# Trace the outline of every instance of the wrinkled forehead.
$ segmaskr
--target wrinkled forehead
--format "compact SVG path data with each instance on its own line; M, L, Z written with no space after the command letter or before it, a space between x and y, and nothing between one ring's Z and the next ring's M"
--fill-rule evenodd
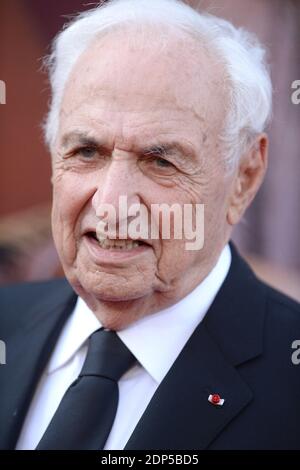
M214 127L221 126L224 121L226 106L226 92L224 67L209 48L200 39L178 30L156 28L152 26L123 28L106 33L103 37L95 38L79 58L74 67L66 84L62 105L64 115L76 109L80 109L83 103L98 104L102 102L112 110L136 111L161 109L194 113L194 115L211 123Z

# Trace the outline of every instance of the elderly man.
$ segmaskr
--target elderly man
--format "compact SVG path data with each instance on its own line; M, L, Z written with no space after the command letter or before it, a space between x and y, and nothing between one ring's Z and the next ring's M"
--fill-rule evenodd
M300 310L296 303L265 285L257 279L229 241L233 227L238 223L259 189L266 171L268 141L264 130L271 112L271 84L262 48L252 36L213 16L199 14L183 3L175 0L113 0L79 16L57 36L49 62L53 97L46 125L46 136L52 155L53 208L52 217L54 238L67 280L8 287L1 292L1 337L7 347L7 364L1 367L1 449L300 449L298 433L300 370L292 361L292 343L300 337ZM177 237L173 226L168 237L162 236L161 213L152 215L152 206L162 204L179 207L192 206L192 218L202 213L196 209L204 206L204 224L197 225L196 237L203 228L203 244L188 250L187 235ZM159 237L137 229L134 235L123 229L133 218L132 206L141 206L148 216L139 225L158 226ZM120 203L125 198L128 209L124 216ZM115 209L116 219L111 221L110 208Z

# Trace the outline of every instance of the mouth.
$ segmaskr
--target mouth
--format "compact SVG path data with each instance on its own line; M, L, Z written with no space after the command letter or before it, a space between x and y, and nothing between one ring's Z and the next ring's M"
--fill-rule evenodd
M90 231L85 234L94 244L96 242L102 249L109 250L126 251L130 251L139 247L149 247L150 245L146 242L142 240L122 239L112 239L106 238L100 241L97 237L96 232Z

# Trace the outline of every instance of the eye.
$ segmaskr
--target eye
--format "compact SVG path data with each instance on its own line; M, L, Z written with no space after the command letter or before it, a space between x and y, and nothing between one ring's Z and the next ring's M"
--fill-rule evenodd
M177 171L176 166L167 159L160 155L156 155L152 153L150 155L146 154L139 160L139 165L143 172L147 174L152 175L155 177L171 177L175 175Z
M78 148L75 152L75 154L82 156L85 159L90 159L94 157L97 151L98 150L94 147L89 146L91 147L86 146L88 147L84 147Z
M167 176L171 176L175 173L177 169L175 165L168 160L163 157L158 155L158 156L153 155L152 159L151 157L149 163L149 164L152 168L152 171L156 172L159 174Z
M173 167L173 164L163 158L159 157L158 157L154 159L156 160L155 161L157 165L158 166L162 168L166 168Z

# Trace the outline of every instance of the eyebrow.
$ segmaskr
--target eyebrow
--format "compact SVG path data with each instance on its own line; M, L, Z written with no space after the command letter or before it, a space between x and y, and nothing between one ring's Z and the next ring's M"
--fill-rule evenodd
M71 145L78 145L89 146L87 145L98 147L103 146L103 142L99 142L98 140L93 137L91 137L84 133L82 132L74 131L63 135L63 136L61 140L61 144L63 148L65 148Z
M136 149L132 151L139 155L149 156L153 155L157 155L163 157L177 156L178 157L185 155L195 160L196 156L195 152L190 146L184 145L177 141L165 142L159 142L158 143L141 148L136 147ZM68 147L70 145L77 145L97 147L97 148L106 149L108 148L104 141L101 141L80 131L73 131L66 134L62 138L61 143L64 148Z
M140 152L145 155L149 155L154 154L162 157L173 156L177 154L177 156L186 155L192 158L195 158L195 154L193 150L178 142L164 143L162 142L157 144L147 147Z

